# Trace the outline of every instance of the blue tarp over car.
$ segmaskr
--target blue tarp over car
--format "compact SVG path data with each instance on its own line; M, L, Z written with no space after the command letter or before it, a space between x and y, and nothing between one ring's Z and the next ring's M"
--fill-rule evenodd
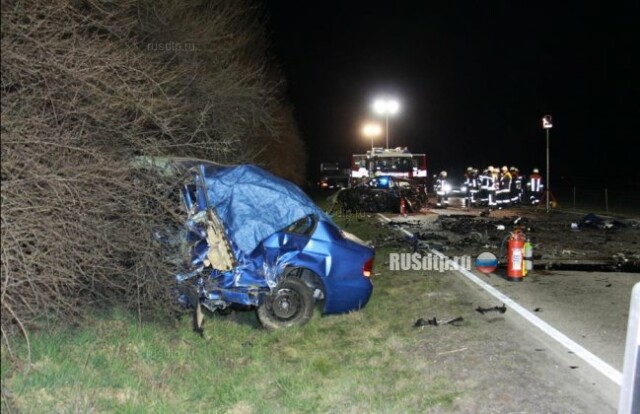
M261 241L309 214L324 216L324 212L315 205L312 200L295 185L253 165L242 165L227 167L201 163L199 169L206 182L208 206L214 208L219 218L224 223L228 236L240 250L247 254L252 252Z

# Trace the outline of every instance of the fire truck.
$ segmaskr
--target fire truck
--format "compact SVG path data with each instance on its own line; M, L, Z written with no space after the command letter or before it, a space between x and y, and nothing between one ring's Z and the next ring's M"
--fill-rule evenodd
M350 177L352 184L359 181L363 178L381 176L390 176L406 178L414 178L426 184L427 175L426 154L413 154L405 147L399 147L394 149L373 148L364 154L356 154L352 155L352 164Z

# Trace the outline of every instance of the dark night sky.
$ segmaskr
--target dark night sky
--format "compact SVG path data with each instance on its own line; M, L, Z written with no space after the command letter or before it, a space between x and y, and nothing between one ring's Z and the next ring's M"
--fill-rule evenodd
M390 120L390 146L408 146L413 152L426 152L431 176L443 169L459 175L466 166L513 165L528 173L533 166L545 170L545 137L540 118L546 113L553 115L554 127L551 131L551 158L552 184L561 182L615 187L637 185L640 179L636 139L640 138L638 123L636 56L638 33L638 2L536 1L446 1L435 2L267 1L271 47L288 80L288 91L309 157L309 174L316 175L321 161L340 161L347 166L352 153L363 153L371 144L358 133L364 120L376 118L369 107L374 96L385 93L398 97L403 108L400 114Z

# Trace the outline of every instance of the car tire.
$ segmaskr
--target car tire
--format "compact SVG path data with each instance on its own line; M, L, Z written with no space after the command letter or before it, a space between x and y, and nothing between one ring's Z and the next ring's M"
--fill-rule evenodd
M263 302L257 309L257 316L261 324L268 329L276 329L293 326L299 326L308 322L313 315L314 305L313 291L301 280L295 277L288 277L281 282L270 294L266 296Z

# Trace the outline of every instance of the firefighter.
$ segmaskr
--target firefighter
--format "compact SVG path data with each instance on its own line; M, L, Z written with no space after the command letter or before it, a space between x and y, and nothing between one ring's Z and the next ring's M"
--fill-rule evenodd
M498 182L498 168L494 168L493 166L489 166L488 169L487 189L488 191L488 203L489 209L496 208L497 204L496 196L497 192L496 193Z
M471 206L475 206L477 203L477 194L479 190L478 170L474 168L468 167L472 169L471 170L468 175L468 183L466 183L467 187L468 195L468 204Z
M489 174L488 169L485 168L477 177L478 188L479 188L476 198L479 205L486 205L488 202L488 184Z
M512 177L507 166L506 165L501 168L501 172L499 177L497 193L497 200L498 208L501 209L510 206L510 194L512 182Z
M472 189L474 188L477 181L475 176L473 167L469 166L466 171L464 175L464 180L463 184L466 188L465 197L465 202L467 208L476 202L472 199L475 193L472 193Z
M523 178L519 171L518 167L510 166L510 171L512 178L512 185L510 193L511 205L520 205L522 201L523 186L522 185Z
M478 175L480 171L476 168L474 168L473 173L473 186L471 190L472 203L475 207L478 203L478 194L480 190L480 183Z
M526 184L529 203L534 206L537 206L540 202L541 195L544 187L542 183L542 177L539 173L539 169L534 168L528 178L527 184Z
M448 207L448 184L446 179L447 177L447 171L441 171L434 185L434 189L436 193L437 198L436 207Z

